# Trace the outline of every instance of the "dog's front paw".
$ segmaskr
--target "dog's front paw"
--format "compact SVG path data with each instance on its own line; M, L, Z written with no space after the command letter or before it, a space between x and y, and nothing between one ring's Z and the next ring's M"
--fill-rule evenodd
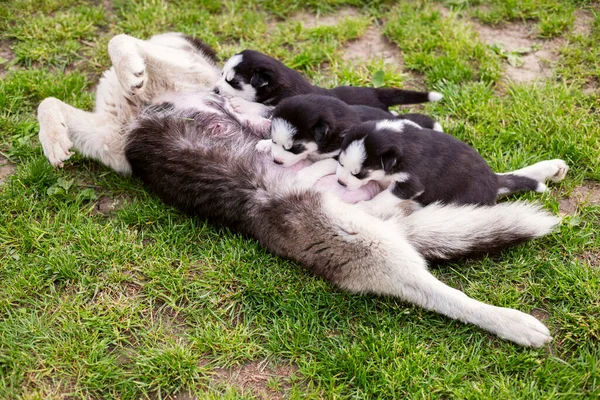
M38 118L40 127L39 138L44 154L51 164L56 167L62 167L65 161L71 157L73 153L70 150L73 145L68 135L68 129L62 117L57 102L61 101L54 98L47 98L42 102L38 108Z
M265 153L270 152L272 143L272 139L265 139L257 142L255 148L258 152L262 152Z
M550 333L546 326L534 317L528 314L509 308L497 308L498 312L496 316L497 320L496 334L502 338L512 341L520 345L530 347L540 347L552 340Z
M147 75L145 62L141 56L137 54L128 54L123 56L115 67L116 69L117 76L122 87L126 93L132 96L139 96L143 91L147 83Z

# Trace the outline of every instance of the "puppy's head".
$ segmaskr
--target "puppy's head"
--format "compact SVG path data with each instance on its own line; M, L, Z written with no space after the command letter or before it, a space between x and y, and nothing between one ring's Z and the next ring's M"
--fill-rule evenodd
M337 149L333 149L331 145L333 138L336 134L335 129L335 121L330 109L321 107L318 101L318 96L312 95L300 95L285 99L272 111L271 137L273 142L271 152L274 162L286 166L291 166L313 154L322 154L329 153L333 150L339 150L339 143Z
M259 52L251 50L245 50L230 58L224 65L221 76L216 85L214 91L217 93L227 97L240 97L246 100L266 104L272 104L270 101L277 90L277 77L280 72L289 69L279 61Z
M399 167L402 155L401 149L393 140L394 133L377 130L375 122L365 122L351 129L344 138L339 157L339 162L336 172L337 182L351 190L355 190L371 181L387 183L393 179L393 175Z

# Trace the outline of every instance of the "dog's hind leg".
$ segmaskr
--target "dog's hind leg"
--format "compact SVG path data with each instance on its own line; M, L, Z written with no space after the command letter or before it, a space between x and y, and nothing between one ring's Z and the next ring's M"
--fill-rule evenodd
M463 322L474 324L499 336L524 346L540 347L551 340L548 329L534 317L516 310L491 306L473 299L441 282L428 272L424 259L409 241L405 233L394 220L382 221L363 212L356 206L344 204L327 196L322 196L321 205L304 203L301 198L294 197L292 201L278 200L278 215L286 215L285 221L272 220L274 225L265 227L263 219L261 229L277 232L269 236L291 250L279 253L285 256L291 256L316 273L330 280L340 287L349 291L393 296Z
M72 154L71 149L75 149L86 157L95 159L121 173L130 173L130 166L124 156L124 138L120 131L121 127L110 114L102 113L92 113L83 111L69 105L55 98L46 98L38 108L38 118L40 126L39 138L45 155L53 166L62 167L64 163Z
M425 260L407 240L403 232L397 228L393 220L372 225L371 218L362 218L356 210L351 214L335 220L335 224L344 230L355 234L347 238L352 244L367 250L359 257L352 258L351 249L346 255L349 261L343 274L337 282L341 287L358 292L370 292L398 297L404 300L463 322L474 324L499 336L524 346L538 347L551 340L548 329L534 317L516 310L492 306L470 298L465 294L442 283L427 271ZM337 205L328 207L328 215L345 211Z

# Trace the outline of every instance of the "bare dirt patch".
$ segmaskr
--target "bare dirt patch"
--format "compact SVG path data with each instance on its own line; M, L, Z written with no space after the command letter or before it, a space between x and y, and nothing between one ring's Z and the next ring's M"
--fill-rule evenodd
M541 321L543 321L549 318L549 316L550 316L548 312L538 309L533 309L530 313L532 316Z
M15 168L14 164L10 163L10 161L1 155L0 156L0 186L2 186L7 178L14 173L16 168Z
M382 58L385 64L393 65L400 69L403 67L403 60L400 51L396 45L392 43L384 37L380 29L374 26L370 26L361 37L356 40L349 42L343 49L342 59L349 61L360 59L373 59Z
M336 13L324 16L316 16L316 15L305 11L299 12L290 17L290 21L296 21L301 22L304 28L310 29L322 26L332 26L338 24L342 20L348 18L356 18L361 16L360 12L356 9L352 8L343 8L336 12Z
M594 20L594 16L589 12L582 10L576 10L575 13L575 17L574 24L572 30L572 34L576 35L585 36L589 35L592 30L592 25Z
M523 64L519 67L505 63L505 77L516 82L532 82L538 80L543 80L549 78L552 73L552 67L558 59L558 55L557 50L560 44L559 39L549 40L539 40L532 37L532 27L524 24L514 23L507 24L497 27L492 27L475 22L472 23L478 33L481 40L488 45L500 45L506 53L522 52L525 49L532 49L520 56Z
M0 77L3 77L9 69L13 65L13 61L15 56L11 49L11 42L4 40L0 40Z
M564 198L559 200L560 205L559 210L562 215L573 215L581 205L596 205L600 206L600 182L585 181L583 185L575 188L573 190L570 197Z
M100 215L109 216L121 207L124 203L124 199L118 197L113 199L107 196L101 196L98 200L92 212L93 214Z
M215 369L212 377L212 381L219 384L224 384L238 388L244 393L249 392L253 395L263 399L276 400L286 398L285 394L291 387L288 381L291 376L296 374L298 370L297 365L270 365L265 361L261 362L255 361L243 365L239 367L229 369L219 368ZM277 382L276 388L268 383L273 381Z
M590 250L586 251L576 257L581 262L591 267L592 268L596 269L600 268L600 251L598 250L594 251Z

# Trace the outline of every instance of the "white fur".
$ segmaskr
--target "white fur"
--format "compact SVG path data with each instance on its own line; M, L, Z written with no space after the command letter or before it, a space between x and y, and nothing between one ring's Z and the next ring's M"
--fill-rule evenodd
M109 43L108 50L113 66L110 70L105 72L97 87L95 112L91 113L76 109L55 98L46 98L38 108L38 118L40 125L39 137L44 153L52 165L61 167L72 154L71 148L74 147L85 156L96 159L120 173L129 173L131 168L124 155L124 140L122 130L141 110L142 105L148 103L158 95L168 92L187 93L211 88L218 78L219 70L212 62L202 55L192 51L184 50L192 47L178 32L154 36L146 42L124 34L115 36Z
M433 130L441 132L444 132L443 129L442 125L440 123L436 122L435 122L433 126Z
M258 115L264 117L269 116L273 108L274 107L267 106L260 103L252 102L244 99L240 97L233 97L229 99L229 102L236 113L248 115Z
M431 102L435 102L440 100L444 97L443 96L442 94L438 92L433 91L428 93L428 100Z
M318 180L328 175L335 173L338 164L337 160L330 158L315 162L311 165L300 170L295 177L295 183L298 187L305 188L310 188L314 186Z
M409 125L417 128L422 129L422 127L416 123L412 121L403 119L395 120L381 120L376 123L376 130L380 130L387 129L396 131L400 133L403 132L405 126Z
M359 179L354 176L361 171L363 163L366 158L366 151L364 145L364 139L353 141L339 156L339 163L336 170L336 176L339 183L344 185L350 190L356 190L369 181L365 179Z
M235 78L236 78L236 68L243 60L243 55L239 54L236 54L227 61L224 66L220 77L214 86L222 96L229 97L239 97L250 102L254 101L256 97L256 91L249 82L244 82L240 80L241 90L233 88L228 82Z

